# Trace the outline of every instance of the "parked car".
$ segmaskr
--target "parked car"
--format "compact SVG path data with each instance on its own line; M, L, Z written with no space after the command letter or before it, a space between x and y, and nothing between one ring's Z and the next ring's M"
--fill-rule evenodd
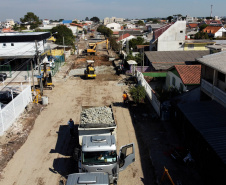
M6 80L7 76L7 74L5 73L0 73L0 81L2 81Z
M0 102L4 104L8 104L12 99L13 98L14 98L19 94L16 92L12 92L11 94L11 91L0 91ZM13 97L12 96L13 94Z

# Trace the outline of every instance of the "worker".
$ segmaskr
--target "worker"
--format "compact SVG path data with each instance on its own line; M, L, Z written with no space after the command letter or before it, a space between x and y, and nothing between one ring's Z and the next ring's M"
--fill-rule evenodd
M127 103L128 103L128 96L125 90L123 93L123 98L124 104Z
M68 123L70 130L70 136L73 137L74 137L75 133L74 132L74 122L71 117L69 121L68 122Z

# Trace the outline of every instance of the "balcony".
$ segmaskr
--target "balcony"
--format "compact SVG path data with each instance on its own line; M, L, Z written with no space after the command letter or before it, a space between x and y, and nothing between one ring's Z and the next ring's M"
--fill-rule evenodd
M205 92L215 100L222 104L226 107L226 90L225 92L218 88L219 87L214 86L210 83L207 81L203 79L201 81L201 87L204 91Z

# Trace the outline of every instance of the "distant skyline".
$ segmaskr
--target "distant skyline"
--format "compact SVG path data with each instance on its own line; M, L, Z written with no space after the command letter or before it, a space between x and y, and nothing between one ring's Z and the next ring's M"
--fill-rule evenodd
M36 15L41 19L48 19L52 20L67 19L73 20L74 19L84 20L86 17L91 18L96 16L102 20L106 17L128 18L131 19L159 17L166 17L171 16L177 14L181 14L184 16L188 15L194 17L206 17L210 16L211 10L211 5L213 5L212 14L214 16L226 16L225 8L226 6L226 0L192 0L188 1L174 0L160 0L156 1L150 0L111 0L113 1L105 0L8 0L1 3L0 10L0 21L4 21L7 19L13 19L18 22L28 12L32 12Z

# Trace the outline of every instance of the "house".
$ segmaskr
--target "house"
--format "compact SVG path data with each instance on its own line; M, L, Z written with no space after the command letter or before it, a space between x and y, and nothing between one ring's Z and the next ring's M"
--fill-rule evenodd
M110 23L105 26L113 31L117 31L121 30L121 25L117 23Z
M15 24L13 19L6 19L5 26L5 28L12 28Z
M207 27L203 29L203 33L204 32L208 33L209 37L217 38L220 37L226 37L226 29L222 26L207 26Z
M206 20L202 21L199 25L200 26L204 24L210 25L213 26L223 26L221 21L219 20Z
M226 51L222 51L222 52L217 53L205 56L206 57L201 58L197 58L197 60L202 66L202 73L201 86L201 90L203 93L203 97L210 100L214 100L226 107Z
M225 154L226 148L226 109L226 66L226 53L225 51L198 58L197 60L201 65L201 75L200 98L198 101L186 101L190 92L186 93L186 99L177 98L177 100L172 102L171 117L172 121L171 122L176 128L181 137L181 141L189 150L196 163L196 168L203 173L201 173L204 180L203 184L221 184L226 181L225 172L226 174L226 158Z
M183 21L179 20L174 23L168 24L158 29L153 31L153 38L150 43L150 51L182 51L184 50L183 47L185 41L186 27L186 21Z
M188 51L195 50L193 51L202 50L208 50L210 49L206 46L214 45L215 43L215 41L207 39L199 40L200 39L196 40L192 40L192 39L190 40L185 40L184 43L184 51Z
M111 18L107 17L105 18L104 19L104 25L106 25L112 23L121 23L125 20L123 18L119 18L113 17Z
M0 33L0 43L1 47L0 54L0 59L5 58L13 58L17 57L22 58L33 58L36 54L36 42L34 41L37 41L37 47L39 52L42 53L44 52L47 46L46 41L50 37L50 33L46 32L32 32L28 33Z
M135 36L131 35L128 33L122 35L118 38L117 42L121 42L123 46L124 46L126 42L134 38L137 38Z
M197 30L198 28L198 23L190 23L186 25L188 26L187 27L190 29Z
M138 36L143 36L142 32L139 30L120 30L118 34L120 35L118 36L124 35L122 34L127 34L128 33L129 34L137 37Z
M190 90L195 88L200 85L201 69L201 65L175 65L172 69L167 72L166 79L166 87L168 88L173 87L177 89L181 92L186 92Z
M209 51L146 51L145 54L145 61L146 65L150 66L150 71L153 72L162 72L166 74L167 71L176 65L194 65L198 63L196 60L196 59L209 54Z

